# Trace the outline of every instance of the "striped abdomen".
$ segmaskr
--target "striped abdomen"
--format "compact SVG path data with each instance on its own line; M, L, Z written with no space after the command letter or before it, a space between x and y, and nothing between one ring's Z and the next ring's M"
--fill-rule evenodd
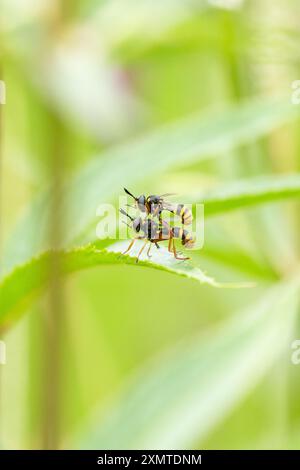
M183 204L178 204L176 210L176 215L180 217L183 225L190 225L192 222L193 218L191 210Z
M194 243L194 239L192 234L186 230L182 229L184 228L176 227L174 227L170 230L172 230L173 237L181 240L183 246L184 245L191 245Z

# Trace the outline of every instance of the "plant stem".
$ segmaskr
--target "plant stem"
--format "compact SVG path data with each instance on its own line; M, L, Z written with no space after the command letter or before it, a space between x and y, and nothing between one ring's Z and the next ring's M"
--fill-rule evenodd
M3 107L0 101L0 261L1 263L2 251L2 224L3 226L2 217L2 209L3 211L2 202L3 196L2 191L3 185L2 180L3 182ZM2 367L0 364L0 423L2 423L1 417L2 407ZM2 426L0 426L0 442L4 441L3 440L2 431L3 431ZM3 80L3 72L1 64L0 67L0 80ZM3 331L0 327L0 342L2 339L2 335Z
M44 395L43 447L47 449L54 449L59 448L60 440L61 402L62 391L61 388L61 366L62 360L61 356L62 336L62 332L64 317L64 296L63 285L60 274L61 272L61 260L58 254L53 253L50 259L48 268L50 272L50 278L44 327L43 336L45 341L44 346L45 364L43 385ZM63 233L63 219L62 215L63 209L62 178L64 156L63 143L63 132L61 124L55 116L51 116L51 128L50 132L52 145L50 143L50 160L49 171L52 181L53 187L50 218L49 225L49 240L52 248L59 248Z

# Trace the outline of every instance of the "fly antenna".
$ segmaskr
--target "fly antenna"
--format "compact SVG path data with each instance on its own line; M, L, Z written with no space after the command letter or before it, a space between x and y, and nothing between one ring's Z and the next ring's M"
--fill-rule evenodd
M131 193L130 192L130 191L125 188L124 187L124 191L130 196L134 199L137 200L137 198Z
M135 219L133 218L125 211L121 208L120 208L119 212L120 210L120 214L121 212L124 216L125 215L132 221Z
M130 228L132 227L126 222L122 220L122 224L123 223Z

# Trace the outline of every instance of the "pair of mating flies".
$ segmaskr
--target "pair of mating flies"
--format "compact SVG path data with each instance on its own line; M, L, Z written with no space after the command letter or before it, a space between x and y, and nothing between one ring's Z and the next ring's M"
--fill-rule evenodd
M170 193L161 195L151 195L147 197L143 195L136 197L125 188L124 191L134 199L134 206L126 205L138 209L146 217L139 216L134 218L127 213L124 209L120 209L120 213L127 216L130 221L129 224L125 222L136 233L136 237L131 242L124 254L128 253L131 249L135 241L139 239L145 241L138 254L137 262L148 242L150 244L146 255L150 258L150 252L154 243L158 249L160 242L168 240L168 248L169 252L173 253L175 258L179 260L186 260L190 258L186 257L180 257L176 250L175 239L180 239L183 246L187 248L192 248L195 242L194 236L182 227L175 226L173 227L162 218L162 211L168 211L181 219L181 226L191 225L193 219L191 211L183 204L174 204L167 202L164 198L171 195Z

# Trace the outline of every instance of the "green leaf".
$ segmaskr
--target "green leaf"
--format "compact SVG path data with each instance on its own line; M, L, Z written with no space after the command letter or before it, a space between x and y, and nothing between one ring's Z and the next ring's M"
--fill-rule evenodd
M168 126L163 130L130 144L109 151L101 158L95 159L74 178L66 188L67 197L70 203L68 213L71 219L66 245L92 222L96 226L95 210L99 202L111 200L115 197L124 183L131 184L158 171L162 171L174 165L192 161L222 152L225 148L229 148L263 134L294 114L286 103L259 103L255 102L229 110L218 116L208 119L199 116ZM41 251L48 223L48 204L51 193L44 193L35 203L18 227L4 258L2 270L7 271L17 264L23 263L22 267L11 273L0 284L0 316L2 310L7 313L26 300L32 292L47 282L47 276L35 274L48 255L43 251L38 258L30 260L34 253ZM233 189L227 189L203 198L207 216L235 208L281 198L291 197L299 194L299 175L273 180L251 181ZM153 267L164 265L163 269L169 269L174 272L198 279L216 286L220 285L200 272L195 272L194 268L180 267L168 266L162 257L149 264ZM80 265L79 254L86 253L87 247L74 249L65 253L65 257L70 257L72 252Z
M237 184L202 198L205 205L205 215L209 216L246 206L292 197L300 195L300 175L290 175L285 177L256 179ZM2 312L8 312L15 309L16 305L23 304L30 294L46 283L44 262L47 261L49 254L43 253L37 258L19 268L4 280L0 285L0 320ZM154 257L154 261L149 262L142 262L141 265L149 265L155 268L163 269L202 281L216 287L224 287L224 284L218 283L211 278L205 276L199 268L194 267L189 263L182 264L178 262L166 255L164 250L160 250L159 254ZM63 252L63 256L68 259L72 257L75 259L79 270L84 257L90 258L90 247L84 247L79 249L74 249L68 252ZM107 264L107 257L103 257L103 252L101 258L94 257L95 264ZM117 251L125 251L124 243L116 247ZM14 286L15 281L19 286ZM110 247L110 251L114 250Z
M136 256L142 244L138 240L129 255L125 256L121 254L128 246L128 241L122 241L103 249L100 243L72 249L67 251L47 251L29 262L19 266L0 283L0 326L6 327L10 324L21 314L32 299L51 278L51 269L53 258L57 259L61 275L66 275L84 269L111 264L128 264L139 267L145 267L162 270L189 278L214 287L248 287L254 285L247 283L239 284L229 283L223 284L206 275L200 268L187 261L183 262L176 260L163 246L156 254L153 249L153 256L150 261L145 256L140 259L139 263L136 262Z
M285 177L257 179L244 182L214 193L203 198L206 216L216 215L224 212L253 204L258 204L300 195L300 175L290 175ZM0 283L0 325L1 323L2 311L8 313L19 305L19 310L23 310L30 295L38 288L42 287L47 281L46 271L44 267L45 259L47 263L49 254L47 252L18 268ZM145 261L139 264L166 270L201 281L216 287L225 287L225 285L217 282L207 276L198 268L189 263L179 263L165 254L165 250L160 250L150 262ZM90 258L90 246L63 252L63 256L68 259L72 256L79 269L85 257ZM95 264L107 264L107 257L102 255L94 258ZM116 246L117 252L126 250L125 243ZM226 255L222 255L222 260L226 262ZM234 287L241 287L240 285L231 285ZM249 266L249 258L246 265ZM226 287L232 286L226 283ZM231 261L232 256L228 255ZM209 255L209 250L205 253ZM136 255L136 251L131 252ZM19 285L14 286L14 282ZM110 248L110 252L114 249Z
M280 276L270 265L262 260L258 260L252 255L237 247L220 246L219 244L207 243L201 252L201 259L206 258L217 263L226 266L227 269L233 269L244 274L249 277L255 278L256 282L263 281L279 281Z
M211 191L211 193L206 193L203 197L199 196L199 200L205 204L205 216L211 216L221 214L233 210L255 205L282 200L295 197L300 197L300 174L290 174L292 175L274 177L268 176L246 180L242 180L238 182L233 182L223 188Z
M251 390L274 363L282 352L290 349L290 337L299 291L299 276L293 280L277 285L259 301L209 333L185 341L167 353L144 365L143 369L135 375L118 396L103 407L105 414L100 411L95 413L76 443L80 448L121 449L172 449L193 448L197 439L198 446L208 434L245 396Z
M288 98L267 101L255 100L227 108L227 109L206 115L202 113L171 124L127 144L108 150L92 160L66 184L65 192L68 203L65 210L65 220L68 228L65 243L66 248L71 242L93 241L96 222L96 209L100 203L113 201L119 196L124 185L132 187L154 177L158 174L176 166L180 166L208 158L225 155L228 150L256 139L270 132L277 127L299 115L298 109L290 104ZM6 272L16 264L26 261L40 251L47 248L45 241L48 228L50 190L40 196L18 225L3 256L1 271Z

